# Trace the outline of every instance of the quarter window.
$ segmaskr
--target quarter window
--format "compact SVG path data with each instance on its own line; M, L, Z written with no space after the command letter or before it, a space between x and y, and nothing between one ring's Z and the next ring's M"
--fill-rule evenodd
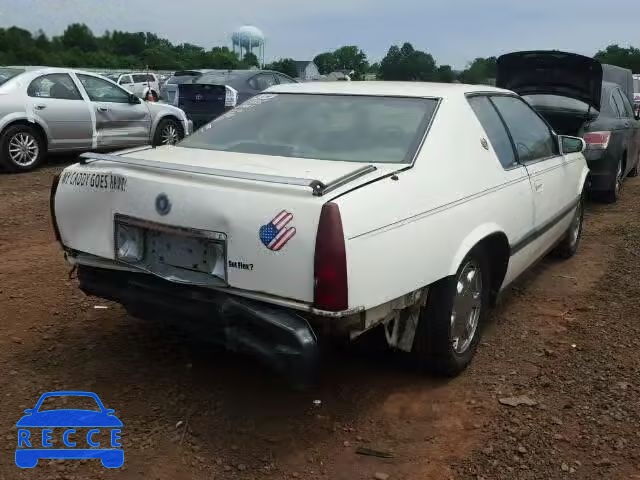
M67 74L50 74L41 76L32 81L27 90L28 95L32 97L43 98L63 99L68 100L83 100L71 77Z
M279 75L278 73L277 78L279 83L282 84L286 84L295 83L295 81L291 79L291 78L284 75Z
M625 117L626 115L624 110L624 106L622 100L619 95L617 90L612 91L612 99L616 107L616 111L618 112L618 116L621 117Z
M617 96L623 107L622 116L629 118L633 117L633 109L631 106L630 102L626 96L622 94L621 90L617 89L614 93L614 96Z
M551 157L558 154L558 147L549 127L524 101L516 97L506 96L494 96L491 100L498 110L511 134L520 162L528 162Z
M277 83L275 77L271 74L260 74L252 78L249 82L252 88L262 91Z
M88 95L91 100L97 102L124 103L129 103L129 93L120 88L108 81L97 77L79 74L78 76Z
M516 162L515 155L511 141L505 127L496 110L487 97L482 96L470 97L469 102L476 116L484 129L497 156L504 169L513 166Z

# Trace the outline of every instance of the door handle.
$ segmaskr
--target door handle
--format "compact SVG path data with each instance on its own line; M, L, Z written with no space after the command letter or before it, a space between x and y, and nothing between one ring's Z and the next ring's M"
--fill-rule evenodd
M625 122L624 125L625 128L627 128L631 125L630 124L629 122Z
M109 110L108 107L100 106L98 106L97 109L98 111L103 112L107 112Z
M40 104L37 105L36 104L34 108L37 110L42 110L46 108L46 105Z

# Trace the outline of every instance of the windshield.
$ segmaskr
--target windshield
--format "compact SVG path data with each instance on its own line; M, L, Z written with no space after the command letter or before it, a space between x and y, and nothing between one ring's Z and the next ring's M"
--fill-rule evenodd
M12 68L0 68L0 86L8 80L20 74L25 72L25 70L24 69Z
M260 94L215 120L180 143L182 147L278 156L341 161L375 163L406 163L410 162L435 111L438 101L434 99L366 96L297 94Z
M40 406L38 410L40 412L53 410L66 409L88 410L93 411L101 411L101 410L95 399L89 396L69 395L54 395L45 398Z

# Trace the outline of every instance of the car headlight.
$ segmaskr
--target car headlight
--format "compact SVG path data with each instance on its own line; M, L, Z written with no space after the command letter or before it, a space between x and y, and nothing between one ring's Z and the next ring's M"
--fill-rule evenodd
M144 256L144 233L141 228L125 224L117 223L116 228L115 241L116 239L116 255L117 259L126 262L133 263L141 261Z

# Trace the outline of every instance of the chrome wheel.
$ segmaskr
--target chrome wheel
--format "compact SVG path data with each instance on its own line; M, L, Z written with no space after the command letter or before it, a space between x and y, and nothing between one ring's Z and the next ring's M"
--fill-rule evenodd
M579 238L582 226L583 206L582 200L578 204L570 229L570 245L572 246L576 244Z
M22 167L28 167L35 163L38 159L40 151L37 139L30 133L26 132L20 132L13 135L9 141L8 148L9 157L13 163Z
M453 350L458 354L462 354L468 350L475 336L479 321L482 305L482 289L483 287L481 271L479 265L473 261L468 261L463 267L456 281L456 288L450 322L451 341Z
M173 145L180 140L178 129L176 127L173 123L169 123L165 125L161 132L161 145Z

